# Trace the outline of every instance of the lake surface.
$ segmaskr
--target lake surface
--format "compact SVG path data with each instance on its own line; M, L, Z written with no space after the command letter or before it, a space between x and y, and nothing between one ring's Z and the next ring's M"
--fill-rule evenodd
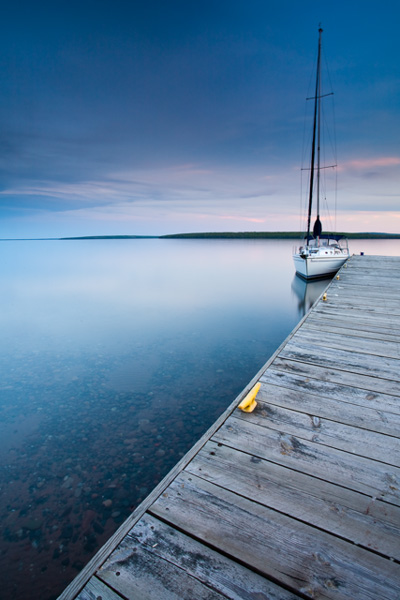
M265 240L142 240L28 241L0 242L0 374L0 515L3 533L0 542L0 586L2 597L12 600L54 600L133 510L218 417L270 357L328 283L305 284L295 276L291 257L292 241ZM350 241L352 253L400 255L400 241Z

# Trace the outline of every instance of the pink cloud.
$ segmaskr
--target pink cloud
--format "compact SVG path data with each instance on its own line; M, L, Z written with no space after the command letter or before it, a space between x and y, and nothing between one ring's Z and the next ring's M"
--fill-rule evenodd
M362 159L349 161L340 166L341 170L350 169L358 169L358 170L375 168L380 167L388 167L400 165L400 157L376 157L378 158Z
M242 221L246 222L263 223L265 222L265 219L259 218L246 217L242 216L224 215L219 215L218 217L219 219L228 220Z

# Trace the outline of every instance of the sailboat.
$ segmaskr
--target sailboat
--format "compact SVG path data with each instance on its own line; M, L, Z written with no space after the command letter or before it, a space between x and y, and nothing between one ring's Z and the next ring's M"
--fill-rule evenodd
M314 102L312 142L308 207L307 228L303 243L300 247L295 249L293 256L296 273L306 280L327 277L337 272L349 257L349 251L347 241L343 236L322 233L322 224L320 218L320 178L321 170L326 167L321 166L321 150L320 146L321 136L321 100L325 97L321 90L321 42L323 29L319 29L317 69ZM314 193L316 193L316 217L312 232L311 227Z

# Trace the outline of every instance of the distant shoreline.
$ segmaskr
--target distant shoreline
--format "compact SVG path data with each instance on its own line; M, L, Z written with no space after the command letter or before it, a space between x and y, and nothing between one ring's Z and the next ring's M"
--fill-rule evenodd
M161 236L158 238L165 238L180 239L184 238L195 239L202 239L200 238L213 239L304 239L304 232L222 232L220 233L200 233L178 234L173 234ZM357 233L347 233L339 232L333 235L340 235L349 239L400 239L400 233L398 234L373 232ZM326 234L332 234L332 232L326 232Z
M0 241L58 241L81 240L141 239L295 239L300 240L304 238L304 232L201 232L199 233L186 233L170 234L158 236L144 235L106 235L76 236L56 238L0 238ZM372 232L350 233L339 232L334 235L340 235L349 239L400 239L400 234L377 232Z
M170 234L158 236L125 235L95 236L86 236L61 238L59 239L66 240L105 239L295 239L300 240L304 238L304 232L201 232L199 233L186 233ZM400 233L396 234L375 232L366 232L364 233L337 233L349 239L400 239Z

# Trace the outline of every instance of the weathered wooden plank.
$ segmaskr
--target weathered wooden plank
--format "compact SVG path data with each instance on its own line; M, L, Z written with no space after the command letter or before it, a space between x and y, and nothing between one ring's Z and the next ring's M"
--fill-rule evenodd
M400 508L380 501L375 501L367 496L324 481L316 481L312 476L277 465L273 463L210 441L197 455L187 467L186 471L242 496L341 537L387 556L400 560Z
M393 287L399 279L399 273L398 269L385 269L379 274L377 273L378 265L371 264L369 267L370 273L365 272L368 267L347 269L345 274L343 271L340 275L341 280L343 274L343 280L350 283L353 281L361 283L372 287L380 284L383 280L389 287Z
M382 261L371 261L368 265L366 260L364 264L348 264L348 268L341 270L340 275L340 279L347 277L349 280L364 281L368 281L369 285L374 285L374 277L376 274L376 281L383 279L388 280L390 284L393 281L398 279L398 267L392 265L387 268Z
M386 303L398 308L399 300L397 293L398 287L397 285L393 287L388 286L384 286L384 293L380 287L372 287L348 281L339 281L333 280L330 284L327 293L327 298L336 299L346 302L361 309L366 305L375 307L380 306Z
M360 313L361 315L365 313L370 317L375 314L381 318L390 318L398 322L400 316L399 311L400 311L398 299L393 296L392 300L388 298L384 299L378 297L370 297L365 295L358 299L351 295L344 294L334 288L330 287L327 291L327 295L324 301L324 310L328 310L330 306L345 311ZM362 292L359 292L361 297Z
M323 304L323 310L325 311L330 308L334 310L340 306L340 311L355 312L361 315L368 315L369 318L373 318L376 314L377 319L378 318L391 320L398 323L400 315L400 308L397 303L387 306L383 303L375 305L372 303L361 303L346 301L327 292L327 297Z
M398 264L398 257L389 255L390 256L383 256L379 254L362 254L364 255L353 254L350 260L352 264L354 260L358 267L365 262L367 263L373 261L379 262L380 266L385 266L383 265L388 264L391 262Z
M139 521L98 572L98 577L105 581L124 597L133 600L143 597L143 590L146 590L146 598L157 600L206 598L212 599L251 600L255 598L263 598L270 600L297 600L298 596L287 591L274 583L173 528L148 514Z
M124 539L106 562L104 566L99 569L97 576L114 588L124 599L133 600L145 598L147 600L180 600L184 598L198 598L202 600L223 600L224 596L208 587L189 574L186 569L178 568L174 563L172 553L174 549L172 545L170 560L165 560L158 555L156 547L160 540L160 536L155 536L154 548L149 547L145 544L138 543L127 536ZM203 560L199 543L199 560ZM188 560L195 560L192 556Z
M400 469L394 466L385 464L306 440L301 437L261 427L253 423L232 416L213 436L213 441L224 444L236 449L296 470L302 471L313 476L383 500L400 506Z
M191 474L182 473L152 507L151 512L196 538L203 541L227 555L247 564L258 572L279 581L309 598L344 600L393 600L397 598L400 585L400 575L398 566L389 560L342 540L301 522L198 478Z
M82 591L76 596L77 600L121 600L121 596L111 589L104 583L95 577L93 577L86 585Z
M399 272L398 268L384 268L383 261L361 265L348 265L349 268L345 269L340 273L340 277L344 277L353 278L359 281L365 281L372 286L377 284L377 282L382 281L388 282L389 286L395 281L399 279Z
M365 329L361 329L355 325L351 328L345 323L340 323L336 320L332 322L315 318L310 318L303 324L302 331L303 332L313 333L314 336L322 336L323 338L325 333L330 333L339 335L344 338L350 336L358 339L361 345L363 339L368 339L392 342L398 343L399 335L390 330L390 333L384 333L379 329L372 332Z
M363 265L358 266L354 264L350 267L349 263L348 268L344 269L339 273L339 280L335 277L334 281L339 284L344 283L349 286L354 285L360 285L368 288L368 291L372 292L376 286L375 281L385 280L388 284L388 288L394 288L399 278L399 272L398 265L396 269L391 268L385 269L383 267L383 262L381 262L382 269L378 274L379 264Z
M399 307L382 305L378 309L371 306L366 302L360 307L355 304L343 301L340 297L336 298L329 294L324 302L322 307L319 303L316 310L322 315L328 314L333 311L335 313L351 316L357 315L358 319L363 319L366 321L374 321L376 316L377 323L383 325L391 324L396 327L398 327L400 322L400 311Z
M308 414L297 411L293 408L287 408L264 402L263 395L259 394L258 398L258 405L255 411L250 414L237 410L235 414L236 418L283 433L295 436L325 446L338 449L353 454L395 466L400 468L400 448L399 431L395 437L369 430L359 428L313 414Z
M328 298L324 301L324 305L328 305L328 300L333 302L336 298L362 311L365 306L369 310L382 308L386 304L393 307L396 313L398 312L399 300L396 293L400 284L395 283L392 287L389 283L383 281L372 286L367 284L367 282L361 282L346 280L344 278L339 281L334 280L330 283L326 293Z
M355 319L363 325L370 323L375 326L386 328L393 328L398 330L399 326L399 315L394 314L389 311L375 311L374 313L366 308L352 308L348 306L344 306L339 303L336 305L333 303L327 301L322 303L317 303L314 313L315 315L319 314L324 319L329 316L329 315L339 319Z
M346 279L340 275L340 280L333 279L331 283L331 289L340 291L338 292L349 298L352 298L360 303L366 298L374 298L382 300L398 300L396 292L400 284L395 278L391 277L385 280L384 285L376 284L373 280L373 275L371 281L365 278L358 279L352 275L352 276Z
M338 288L346 292L354 290L355 292L361 290L371 296L380 294L382 296L382 291L378 286L369 284L363 276L359 277L355 275L354 270L351 274L347 269L346 272L342 271L339 275L339 280L336 275L332 280L332 287ZM390 275L390 280L385 288L390 293L394 294L398 284L395 274L392 278L393 270L387 270ZM358 272L363 273L364 269L363 269ZM370 268L375 269L375 266Z
M392 382L400 383L400 360L386 357L374 356L372 357L366 354L360 352L339 350L320 346L314 347L309 344L297 342L291 339L282 351L280 357L302 362L311 363L328 368L332 365L337 369L349 372L373 376L381 379L386 379Z
M365 273L365 267L360 269L354 268L343 270L340 274L340 281L351 284L354 283L362 285L366 287L371 287L379 286L383 284L392 289L399 279L397 270L387 270L378 275L376 267L377 266L371 265L370 268L372 274Z
M344 284L348 293L353 290L361 302L364 297L374 297L379 298L377 291L378 289L387 291L390 296L396 288L397 283L397 279L393 277L380 278L375 281L371 278L358 278L349 273L347 276L340 276L340 281L335 281L335 284Z
M369 354L374 357L376 356L392 358L400 360L400 342L396 341L382 341L375 339L361 338L353 335L348 335L344 336L340 333L336 332L330 333L325 331L323 335L316 335L315 331L310 331L305 328L301 328L296 334L293 339L294 343L306 344L313 347L318 347L341 350L358 352L364 354Z
M385 294L382 298L382 291L374 288L374 290L369 291L369 289L361 286L351 286L345 287L336 285L333 283L329 288L329 295L332 300L337 299L357 307L364 306L381 306L398 308L399 304L399 300L396 288L390 289L385 289Z
M389 257L377 256L373 259L370 255L368 258L364 255L364 257L356 256L352 257L350 261L347 262L347 267L341 270L341 274L350 273L359 278L371 278L371 272L373 269L373 275L376 275L376 278L387 277L399 278L399 274L398 257Z
M379 285L379 282L384 281L391 288L399 278L399 273L398 269L381 269L380 273L378 273L379 268L377 264L371 264L370 266L364 265L359 268L354 265L342 270L339 275L340 280L350 284L353 282L360 283L367 286L372 287ZM367 273L369 269L370 273Z
M358 314L350 315L342 315L339 308L337 311L327 312L323 312L323 318L321 318L322 313L318 309L319 305L317 305L309 315L307 319L307 323L317 324L318 322L322 325L341 327L358 330L362 332L371 332L376 333L378 337L380 334L387 335L393 335L397 336L400 331L400 326L395 324L392 319L386 320L384 324L381 322L379 323L375 320L363 318Z
M285 359L281 356L275 357L273 363L274 368L290 373L297 374L302 376L320 380L322 382L329 382L352 387L357 387L367 392L371 392L371 402L376 394L385 394L388 396L399 397L399 385L397 381L384 380L377 377L360 373L349 372L335 368L331 365L320 365L307 363L297 360Z
M371 287L363 285L351 285L347 281L344 285L334 280L329 287L329 297L333 300L338 297L341 303L344 302L356 307L365 306L377 307L388 306L393 306L395 309L399 307L399 300L396 292L397 286L392 288L386 285L384 291L378 287Z
M382 268L385 264L389 264L390 262L394 262L398 261L397 256L383 256L379 254L353 254L349 262L353 263L353 260L359 266L365 262L367 263L374 261L378 262Z
M398 436L400 431L400 398L381 394L373 393L354 387L323 381L270 368L261 378L262 386L258 396L264 402L289 408L294 408L309 415L323 417L367 430L371 430L390 435Z
M351 301L359 302L358 304L363 303L366 301L382 302L382 289L374 286L367 286L350 281L345 282L333 280L330 286L330 293L336 296L336 294L341 298L345 298ZM397 285L392 287L385 286L384 296L385 300L388 300L392 302L399 302Z

